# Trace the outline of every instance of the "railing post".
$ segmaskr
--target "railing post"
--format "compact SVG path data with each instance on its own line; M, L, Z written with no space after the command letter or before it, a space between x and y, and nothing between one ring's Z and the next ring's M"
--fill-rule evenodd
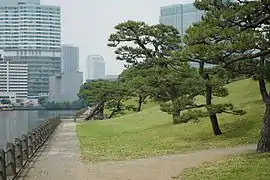
M52 121L54 122L53 131L55 130L57 126L59 121L60 121L59 116L58 116Z
M53 119L51 119L50 118L49 123L50 134L52 134L53 130Z
M46 140L49 135L49 124L48 120L46 120L45 125L45 134Z
M33 152L34 154L37 148L37 146L36 133L34 129L32 132L32 144L33 148Z
M28 142L28 136L24 134L22 136L22 148L23 156L23 160L27 161L29 157L29 153Z
M0 149L0 180L7 180L6 171L6 165L5 160L6 162L5 157L5 151L2 149Z
M47 140L46 139L46 122L45 122L42 127L42 132L43 136L42 134L43 138L43 141Z
M39 144L39 148L42 144L42 132L41 125L38 129L38 133L39 137L38 136Z
M46 120L43 125L43 131L44 141L46 138L46 130L47 132L46 127L46 122L47 124Z
M46 140L47 136L47 129L46 125L47 127L46 123L48 122L45 122L43 126L43 130L44 142Z
M34 151L33 148L32 133L33 132L29 132L27 133L28 145L28 154L30 158L32 156Z
M40 140L39 137L40 139L39 128L36 128L35 130L36 134L37 146L37 150L40 144Z
M43 124L39 127L40 135L40 143L42 146L43 140Z
M50 135L51 131L51 125L50 120L47 120L47 137Z
M7 176L15 176L16 174L16 167L15 152L15 148L13 143L9 143L8 141L7 146L7 150L6 154L7 166L6 172Z
M35 133L36 137L36 148L37 150L40 144L39 139L39 137L40 137L38 128L36 128L35 131L36 135Z
M16 161L15 159L16 165L17 168L22 168L23 166L23 155L22 146L22 142L20 138L15 138L15 155Z

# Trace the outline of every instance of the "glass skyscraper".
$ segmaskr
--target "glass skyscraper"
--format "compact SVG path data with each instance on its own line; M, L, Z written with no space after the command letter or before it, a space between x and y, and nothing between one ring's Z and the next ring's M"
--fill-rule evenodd
M178 4L161 7L160 12L160 22L161 24L170 25L177 29L180 33L182 37L186 34L186 30L194 23L201 21L203 14L204 16L204 11L201 11L197 9L196 8L193 4L194 3L189 3L185 4ZM200 65L197 63L191 62L190 64L195 67L197 67ZM211 67L211 65L207 64L206 63L206 67Z
M188 4L179 4L162 7L161 6L160 13L160 22L161 24L170 25L174 27L179 31L182 36L185 35L186 30L188 29L191 24L192 26L192 24L200 21L204 12L197 9L195 7L192 2Z
M40 5L40 0L0 0L0 49L5 52L6 59L16 63L27 64L28 68L28 97L34 97L46 94L49 92L49 76L56 74L61 72L61 12L60 7L48 5Z

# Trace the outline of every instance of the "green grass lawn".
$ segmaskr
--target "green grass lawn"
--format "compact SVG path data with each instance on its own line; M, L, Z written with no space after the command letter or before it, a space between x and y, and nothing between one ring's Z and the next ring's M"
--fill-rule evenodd
M181 176L181 180L244 180L248 179L255 180L269 180L270 174L270 153L266 154L251 154L237 155L214 162L204 164L203 166L196 168L192 168L185 171Z
M77 125L77 131L80 142L81 148L84 159L92 161L119 160L132 159L157 155L170 154L201 149L216 147L236 146L242 144L256 143L259 133L264 107L260 100L257 82L250 80L242 80L228 85L230 96L223 99L219 98L214 101L219 102L230 102L234 103L238 106L244 108L248 113L243 116L236 116L225 114L219 116L221 128L224 134L216 138L212 132L211 125L208 118L204 118L197 124L192 122L180 125L172 125L172 120L171 116L160 111L158 106L150 107L139 113L133 113L107 121L93 121Z

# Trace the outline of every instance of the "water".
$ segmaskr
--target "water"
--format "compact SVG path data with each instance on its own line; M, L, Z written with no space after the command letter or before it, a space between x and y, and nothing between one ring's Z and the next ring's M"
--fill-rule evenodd
M39 126L44 120L49 118L50 117L58 115L63 116L70 116L75 112L69 111L0 111L0 148L5 148L7 142L13 142L15 137L21 137L22 134L25 134L35 128Z

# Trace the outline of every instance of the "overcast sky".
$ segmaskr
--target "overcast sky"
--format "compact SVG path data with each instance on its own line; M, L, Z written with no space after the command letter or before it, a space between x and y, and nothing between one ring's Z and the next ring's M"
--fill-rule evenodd
M114 26L119 23L129 20L133 20L144 21L151 24L157 24L159 21L160 6L182 3L193 2L193 0L41 0L41 4L54 5L59 5L62 9L62 42L65 44L69 44L77 46L80 48L80 70L84 71L85 63L87 56L91 54L98 54L103 56L106 62L106 74L120 74L124 66L122 64L115 60L115 54L111 48L107 47L108 37L114 30Z

